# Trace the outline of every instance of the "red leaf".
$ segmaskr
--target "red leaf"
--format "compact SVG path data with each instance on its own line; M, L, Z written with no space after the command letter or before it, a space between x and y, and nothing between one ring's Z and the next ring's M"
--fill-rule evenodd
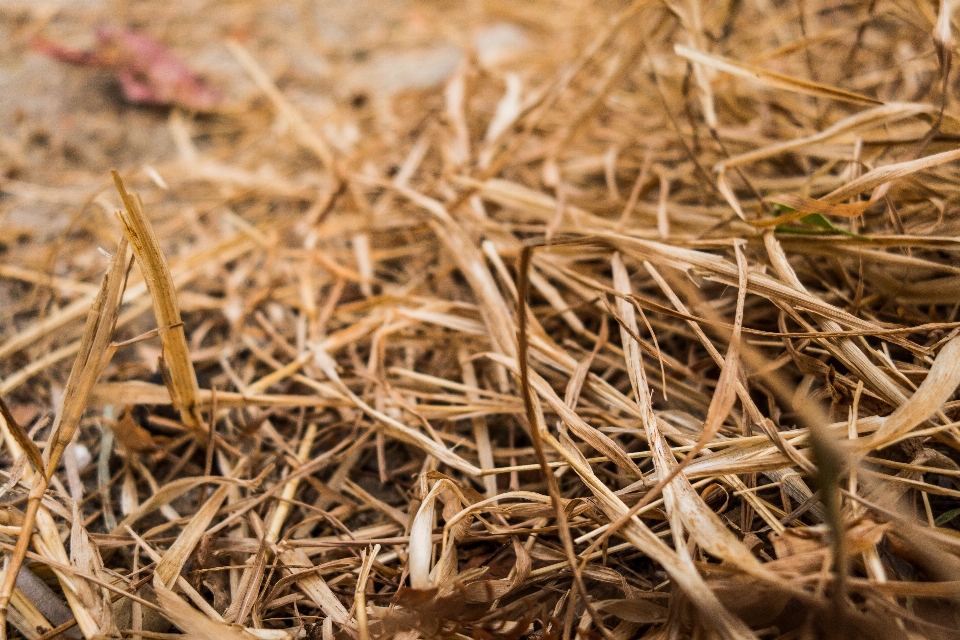
M217 107L222 99L220 93L197 76L177 57L165 47L144 34L133 30L101 26L97 33L97 43L94 51L81 51L69 49L43 38L35 38L32 44L33 49L52 58L75 65L103 67L111 69L120 83L126 100L133 104L176 105L199 111L210 111Z

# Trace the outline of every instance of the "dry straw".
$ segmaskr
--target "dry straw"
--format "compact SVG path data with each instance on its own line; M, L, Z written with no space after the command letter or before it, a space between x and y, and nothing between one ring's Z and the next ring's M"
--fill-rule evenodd
M804 3L780 9L761 3L539 2L418 5L396 19L411 29L381 30L349 50L319 38L306 18L292 23L243 1L199 16L153 2L129 3L116 18L145 25L160 11L172 28L153 35L191 59L209 42L235 67L221 79L235 98L212 115L148 112L77 112L78 123L108 122L125 136L123 178L92 161L110 140L90 141L81 162L58 141L45 165L30 143L1 139L0 152L17 151L2 175L1 317L0 627L9 638L355 638L948 638L955 637L960 586L960 373L957 160L954 3ZM388 95L372 78L379 63L442 36L462 44L460 65L439 86ZM527 54L493 65L467 37L499 20L525 33ZM50 201L82 206L60 237L25 230L11 212ZM59 28L84 12L25 13L9 24ZM117 243L107 263L96 250Z

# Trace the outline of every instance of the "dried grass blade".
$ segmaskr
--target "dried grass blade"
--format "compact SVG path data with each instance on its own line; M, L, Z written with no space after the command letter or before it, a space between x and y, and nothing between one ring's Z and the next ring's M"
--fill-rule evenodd
M793 151L799 151L805 147L817 144L847 133L851 133L868 127L877 127L899 120L925 114L935 113L936 109L928 105L917 103L902 103L898 102L881 105L861 112L843 119L815 134L773 144L727 158L716 165L715 170L720 172L726 169L754 162Z
M134 380L129 381L100 383L93 388L90 400L91 404L99 406L112 404L121 405L170 405L172 401L169 390L164 386ZM335 403L331 398L340 398L340 394L331 388L327 388L322 396L289 394L252 394L220 391L216 392L216 404L220 408L255 406L293 407L320 407L329 406ZM201 408L207 408L212 404L213 394L210 389L199 389L198 402Z
M80 575L92 576L109 584L109 577L103 572L103 562L98 549L91 541L87 532L83 526L79 508L75 506L70 540L71 550L71 564L79 570ZM78 596L88 612L94 617L102 634L109 636L119 635L114 619L108 591L98 587L95 583L80 578L75 580Z
M381 548L380 544L375 544L371 550L364 550L361 557L361 564L360 571L355 590L355 614L360 640L370 640L370 633L368 625L368 615L366 601L366 587L374 564Z
M689 60L741 77L755 81L770 87L816 97L869 106L882 105L882 102L864 95L762 69L717 56L698 51L684 45L676 44L674 48L675 53Z
M118 528L114 533L118 532L133 524L148 514L161 508L181 496L197 487L207 483L218 484L241 484L238 480L216 476L196 476L180 478L167 483L131 512L119 523Z
M168 549L158 564L155 569L156 576L166 585L172 588L184 565L189 558L226 498L231 485L221 485L194 515L175 541Z
M295 478L285 484L281 495L279 504L275 512L265 535L265 543L274 544L279 539L281 530L290 510L292 501L300 484L300 478ZM306 429L297 450L297 460L300 466L309 461L310 454L317 431L316 424L311 422Z
M312 570L313 564L303 550L286 548L279 551L278 556L289 575L297 575L296 581L299 588L328 616L339 625L350 625L350 617L349 613L330 588L322 577Z
M864 450L883 448L907 434L914 428L938 412L942 406L954 393L960 384L960 337L955 337L942 348L926 377L914 394L883 420L882 425L869 437L858 441Z
M933 37L941 73L944 95L947 95L949 76L952 64L952 58L954 51L954 41L951 22L955 0L941 0L937 21L934 30Z
M260 640L257 636L241 627L209 618L164 586L158 575L154 580L153 585L161 609L161 613L182 630L190 637L200 640Z
M765 202L782 205L793 209L793 211L768 219L748 220L752 225L762 228L767 228L790 223L812 214L822 214L827 216L848 217L856 217L861 215L874 203L870 201L851 203L832 204L819 200L802 196L797 194L779 194L764 198Z
M472 418L473 431L477 447L479 461L481 470L485 472L495 469L496 465L493 454L488 425L486 419L482 416L477 416ZM477 378L473 363L466 348L461 347L458 358L462 374L463 383L467 387L466 396L470 402L475 403L481 399ZM492 498L498 494L496 477L492 474L483 477L487 498Z
M79 352L66 386L63 406L53 426L53 435L47 451L48 462L45 474L48 480L52 476L65 449L74 436L91 391L107 364L108 350L117 319L126 277L127 242L122 238L108 271L103 280L100 291L89 313Z
M897 163L876 168L843 186L820 198L822 202L838 204L865 191L906 176L960 159L960 148L928 156L914 160Z
M564 403L573 410L575 410L585 381L591 367L597 355L602 347L606 345L608 338L609 328L607 323L602 323L598 338L594 346L589 355L578 363L572 374L565 390L564 399Z
M713 440L732 409L737 396L741 335L747 286L747 266L739 246L735 245L734 249L736 254L739 274L739 285L733 330L728 349L716 387L709 406L702 433L695 448L687 454L687 460L692 460L696 453Z

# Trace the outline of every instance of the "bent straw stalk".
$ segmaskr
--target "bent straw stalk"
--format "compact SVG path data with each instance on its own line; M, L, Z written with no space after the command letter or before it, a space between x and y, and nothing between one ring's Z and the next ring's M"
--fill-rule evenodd
M46 465L36 467L16 546L8 563L0 588L0 633L5 629L6 612L20 567L26 555L43 497L66 449L76 433L90 393L108 363L110 343L119 312L126 277L128 246L125 239L121 238L118 247L102 280L100 290L89 311L78 354L68 379L62 407L55 420L45 454ZM78 602L70 600L76 619L86 621L84 632L88 633L97 628L94 622L78 608ZM34 465L39 462L32 453L29 457ZM54 535L59 543L59 534L54 529ZM73 590L64 584L67 594ZM28 444L27 452L36 449Z

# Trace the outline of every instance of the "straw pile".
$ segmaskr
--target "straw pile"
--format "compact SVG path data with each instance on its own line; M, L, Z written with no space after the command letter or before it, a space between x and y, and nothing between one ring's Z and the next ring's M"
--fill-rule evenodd
M82 83L85 103L44 122L28 107L3 145L0 382L3 444L0 600L9 637L311 638L954 638L960 580L960 434L954 393L960 381L957 150L952 2L778 3L543 2L396 4L400 22L330 45L292 10L292 19L243 2L181 15L161 2L127 3L108 15L78 6L58 12L13 4L3 8L6 55ZM228 97L213 113L124 105L105 72L61 67L24 51L35 33L83 34L104 17L142 27L190 63L213 50L210 75ZM434 38L460 46L459 64L438 86L388 91L362 76L357 62ZM500 20L527 34L523 54L490 61L466 34Z

